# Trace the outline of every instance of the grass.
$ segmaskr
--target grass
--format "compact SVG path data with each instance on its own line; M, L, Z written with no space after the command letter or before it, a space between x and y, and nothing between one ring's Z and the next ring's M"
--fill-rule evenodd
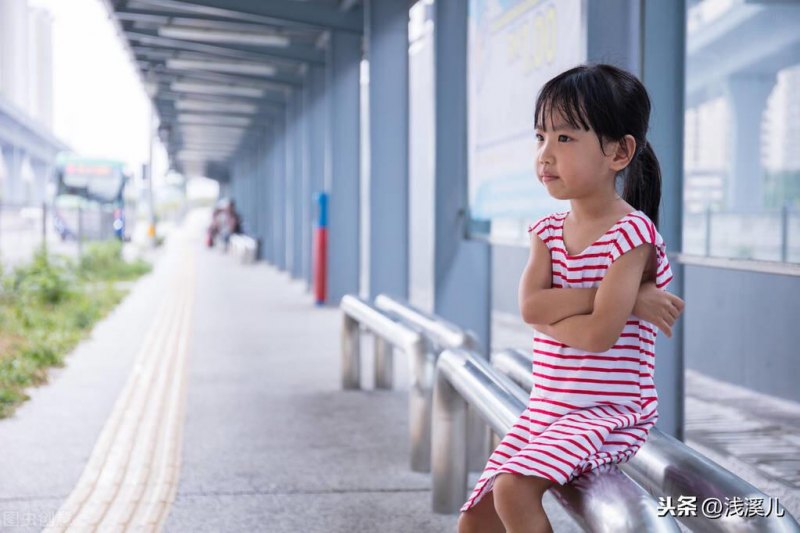
M63 366L65 356L84 338L89 334L93 326L121 301L126 292L115 287L115 282L133 280L150 271L150 265L142 261L127 263L122 258L120 242L110 241L89 245L79 264L64 258L48 256L44 250L39 250L30 263L2 276L0 283L0 419L10 416L21 403L29 398L24 389L46 383L48 367Z

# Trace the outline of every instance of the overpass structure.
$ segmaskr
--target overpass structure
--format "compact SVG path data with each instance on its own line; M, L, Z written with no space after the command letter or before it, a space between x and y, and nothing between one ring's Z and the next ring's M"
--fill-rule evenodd
M800 9L796 4L761 1L734 0L712 15L693 23L690 16L687 39L686 88L686 108L695 107L709 100L724 96L729 103L731 129L729 149L731 159L727 184L728 207L734 210L760 208L763 195L763 172L760 158L752 156L762 152L753 148L761 146L761 125L768 98L777 84L777 72L800 63Z
M33 120L17 107L0 96L0 200L7 205L40 205L46 198L47 185L52 175L57 153L67 149L66 145L54 136L50 130Z

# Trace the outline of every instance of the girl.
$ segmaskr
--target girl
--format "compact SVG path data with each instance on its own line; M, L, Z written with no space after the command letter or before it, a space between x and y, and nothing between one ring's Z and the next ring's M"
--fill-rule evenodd
M642 83L629 73L607 64L577 66L547 82L537 98L534 118L537 143L537 177L552 197L570 200L570 211L544 217L530 227L531 253L520 283L519 302L523 320L534 327L533 369L535 381L528 407L491 455L481 477L462 510L458 531L493 532L553 531L541 503L544 492L554 484L564 485L586 471L607 469L606 465L627 462L640 448L657 419L657 396L653 380L656 327L671 337L671 327L683 309L683 301L663 291L672 278L662 238L657 231L661 179L658 161L646 139L651 101ZM616 192L620 180L622 197Z

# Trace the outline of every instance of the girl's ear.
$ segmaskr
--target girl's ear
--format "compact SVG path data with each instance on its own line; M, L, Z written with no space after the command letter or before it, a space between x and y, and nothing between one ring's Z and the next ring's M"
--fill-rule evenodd
M623 137L620 141L614 143L615 148L610 158L610 168L616 172L618 172L626 168L633 158L636 152L636 142L633 136L629 134Z

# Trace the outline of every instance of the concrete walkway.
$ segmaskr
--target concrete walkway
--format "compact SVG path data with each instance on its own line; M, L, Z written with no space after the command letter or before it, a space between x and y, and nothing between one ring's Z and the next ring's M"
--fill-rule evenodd
M431 513L430 475L410 472L407 413L407 368L398 360L395 391L341 391L339 377L339 310L315 307L304 286L265 264L241 265L235 259L202 247L203 216L190 219L188 231L194 244L196 285L189 338L186 406L179 481L175 499L165 524L165 531L264 531L268 532L455 531L456 517ZM32 399L19 409L16 416L0 423L0 531L41 531L77 485L114 404L134 368L135 355L152 324L160 302L170 294L177 264L185 259L172 252L169 242L153 274L138 282L122 305L95 329L92 337L67 358L67 367L51 372L51 384L31 391Z

